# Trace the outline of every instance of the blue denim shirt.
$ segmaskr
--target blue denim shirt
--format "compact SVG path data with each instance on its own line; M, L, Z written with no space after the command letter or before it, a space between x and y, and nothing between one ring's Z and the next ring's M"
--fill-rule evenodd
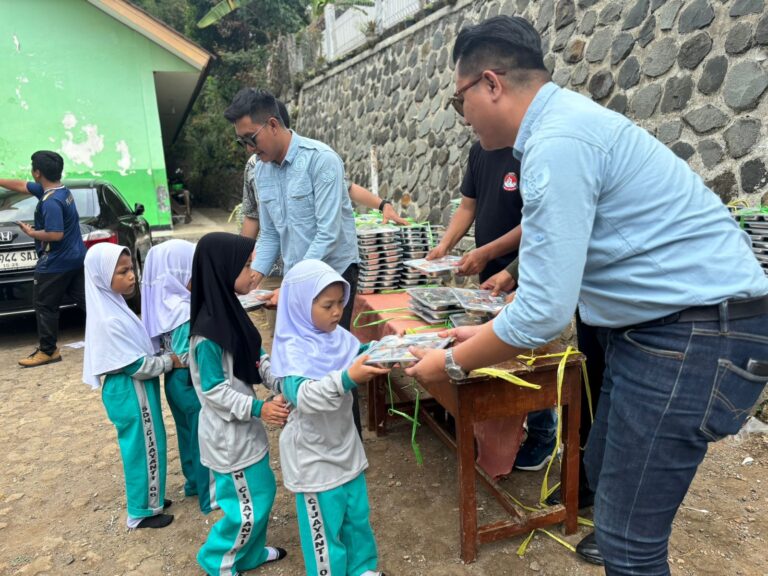
M282 254L286 272L302 259L320 259L341 274L352 264L358 262L357 240L351 203L345 183L343 163L339 156L327 145L291 132L291 141L285 158L281 164L257 162L253 169L255 184L258 191L260 231L253 268L266 276L278 255Z
M663 317L688 307L715 304L729 298L744 298L768 294L768 281L752 252L749 239L719 199L683 161L641 127L581 95L549 83L541 87L524 116L513 149L522 158L521 189L524 200L518 297L493 321L495 334L509 345L531 349L552 340L567 325L577 305L582 319L588 325L617 328Z

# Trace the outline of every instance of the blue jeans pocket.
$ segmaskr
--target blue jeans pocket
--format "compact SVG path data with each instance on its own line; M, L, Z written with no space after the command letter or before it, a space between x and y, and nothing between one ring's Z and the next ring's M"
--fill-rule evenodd
M641 351L651 355L667 359L680 360L684 360L685 356L685 351L671 349L667 349L665 346L673 347L676 343L679 347L679 339L671 338L666 334L667 331L653 327L637 329L630 329L623 332L622 336L625 341Z
M718 368L708 404L700 429L703 434L711 441L716 441L738 432L758 400L763 389L768 381L765 376L758 376L734 365L731 361L724 359L718 359Z

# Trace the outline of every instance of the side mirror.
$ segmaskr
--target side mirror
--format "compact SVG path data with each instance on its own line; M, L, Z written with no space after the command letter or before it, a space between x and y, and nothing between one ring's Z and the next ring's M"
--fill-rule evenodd
M144 205L140 203L136 203L134 206L134 213L136 216L140 216L144 214L145 210L145 209Z

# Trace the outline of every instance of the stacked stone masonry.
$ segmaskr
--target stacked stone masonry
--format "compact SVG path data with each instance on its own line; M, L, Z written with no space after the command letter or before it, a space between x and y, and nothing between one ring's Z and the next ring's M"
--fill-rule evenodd
M409 27L305 83L300 92L298 128L301 133L328 142L343 156L350 179L365 185L370 181L370 146L376 145L379 162L380 195L394 200L401 211L417 219L444 224L450 209L449 200L458 196L473 133L447 104L454 90L451 48L460 28L498 14L520 15L531 21L542 35L545 60L555 83L584 94L643 126L690 165L725 203L741 197L751 205L768 204L766 140L768 71L768 10L765 0L544 0L460 1L447 5Z

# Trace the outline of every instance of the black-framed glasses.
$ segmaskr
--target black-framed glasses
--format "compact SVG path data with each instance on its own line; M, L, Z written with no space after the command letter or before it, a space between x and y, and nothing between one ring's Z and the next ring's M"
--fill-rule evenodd
M462 117L464 117L464 93L479 83L484 78L485 70L477 78L460 89L455 92L453 96L449 99L448 104L452 105L456 112ZM490 70L497 75L502 76L506 74L506 71L502 70Z
M239 136L235 139L237 143L245 148L249 147L256 148L258 134L268 125L268 120L267 123L263 124L257 131L249 135Z

